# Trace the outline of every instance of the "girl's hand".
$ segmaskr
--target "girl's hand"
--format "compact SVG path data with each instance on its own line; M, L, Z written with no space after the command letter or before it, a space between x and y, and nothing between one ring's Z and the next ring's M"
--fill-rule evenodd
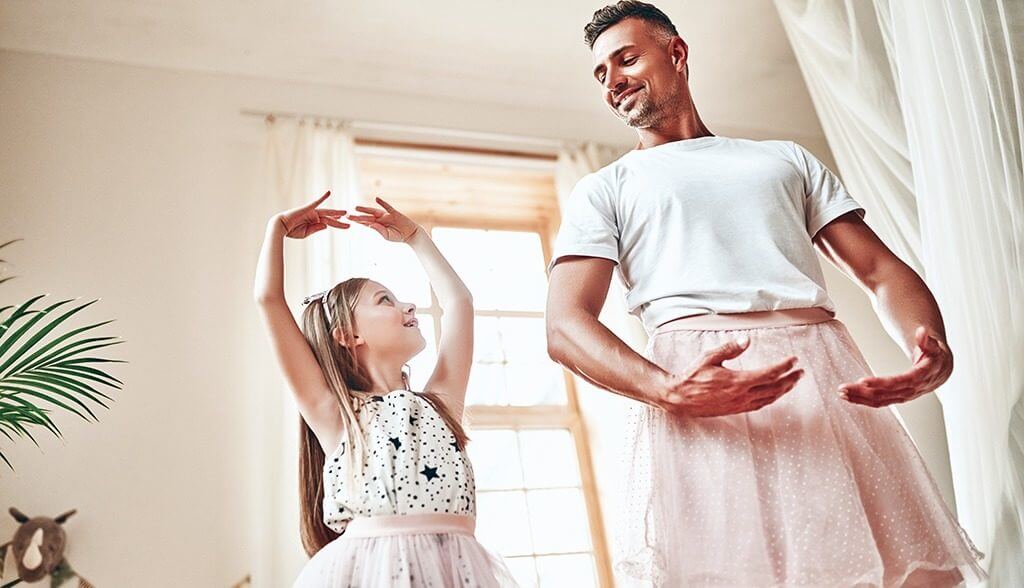
M356 210L367 214L361 215L347 215L348 219L375 230L386 240L394 242L408 242L420 229L419 225L394 208L378 196L375 201L384 209L362 206L355 206Z
M344 216L347 211L322 208L316 208L330 196L329 190L316 200L306 205L280 213L277 218L284 227L287 238L303 239L329 226L340 229L348 229L351 225L340 222L338 218Z

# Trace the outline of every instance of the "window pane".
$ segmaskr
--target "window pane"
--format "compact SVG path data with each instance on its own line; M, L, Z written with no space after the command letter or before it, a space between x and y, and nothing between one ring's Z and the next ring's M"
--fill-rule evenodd
M361 227L354 226L345 234L352 239L344 244L349 247L338 254L348 263L346 273L355 276L369 278L382 284L389 289L403 302L411 302L420 307L427 307L431 304L429 282L413 251L407 245L385 241L374 231Z
M467 394L467 405L508 405L504 375L504 353L501 346L501 339L497 317L476 317L474 324L474 364L471 370Z
M578 486L580 483L575 445L569 431L564 429L553 429L547 430L540 429L536 430L520 430L519 441L522 457L526 488L566 486Z
M514 557L503 559L515 579L522 588L534 588L538 586L538 581L536 572L535 559L532 557Z
M439 227L431 231L435 242L473 294L476 307L482 309L524 310L543 311L546 289L545 263L539 234L532 232L487 230Z
M536 553L556 553L590 551L590 540L585 505L582 493L579 489L561 489L557 490L536 490L527 492L534 547Z
M522 469L520 463L520 454L515 432L511 430L474 430L471 435L472 440L468 447L469 454L474 466L474 472L477 488L483 490L516 489L523 487Z
M499 320L499 330L507 364L505 372L507 394L511 405L524 406L540 404L564 404L566 400L564 375L561 367L549 359L547 354L544 318L522 318L504 317Z
M416 313L419 320L419 328L426 341L426 347L409 361L409 367L411 371L410 384L412 390L419 391L423 390L436 365L436 349L434 325L431 315L424 313Z
M528 555L533 553L525 494L521 491L509 492L479 492L477 498L478 509L477 522L477 537L483 545L505 556L514 555Z
M549 359L546 352L546 343L543 318L499 317L477 317L475 321L474 342L474 366L471 372L467 402L471 405L509 405L524 406L542 404L564 404L566 400L564 376L560 367Z
M499 365L474 363L469 377L466 405L507 405L502 367Z
M579 554L575 555L549 556L535 558L540 580L540 586L544 588L553 587L576 586L580 587L589 586L596 586L593 558L588 554Z

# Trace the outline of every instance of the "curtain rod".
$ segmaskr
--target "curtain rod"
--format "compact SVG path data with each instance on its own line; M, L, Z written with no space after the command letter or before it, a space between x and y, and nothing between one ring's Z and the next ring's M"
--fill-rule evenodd
M350 120L335 116L293 112L262 111L243 109L239 112L245 116L250 116L263 118L272 117L280 119L300 119L304 118L328 120L342 123L353 129L359 130L393 132L459 139L512 143L522 146L530 146L555 151L573 143L560 140L498 133L462 130L371 121Z

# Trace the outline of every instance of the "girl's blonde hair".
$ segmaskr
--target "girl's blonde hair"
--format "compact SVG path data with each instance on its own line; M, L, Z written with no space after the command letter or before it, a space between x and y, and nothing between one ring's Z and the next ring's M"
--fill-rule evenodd
M311 298L301 316L301 329L337 402L342 419L344 441L348 458L351 485L361 483L365 442L358 418L360 407L371 396L364 391L371 389L372 384L366 371L358 362L351 346L342 345L333 334L336 330L349 343L353 338L354 309L361 291L368 281L366 278L351 278L338 284L323 294ZM323 504L324 494L323 471L325 456L322 446L308 425L300 418L299 476L300 492L300 531L302 542L307 554L311 556L339 536L323 522ZM455 436L460 449L465 447L467 437L461 424L436 394L426 391L420 394L432 405ZM403 379L408 389L408 381L404 373Z

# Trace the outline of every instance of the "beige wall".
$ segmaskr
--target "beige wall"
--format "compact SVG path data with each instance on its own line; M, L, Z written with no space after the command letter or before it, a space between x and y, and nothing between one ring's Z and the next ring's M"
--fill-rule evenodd
M15 505L27 513L53 515L70 507L80 511L68 524L71 562L98 586L228 586L253 569L268 585L287 585L300 558L291 511L267 512L294 499L294 480L269 478L281 450L281 419L290 419L263 372L266 352L250 301L251 272L267 211L261 196L262 121L239 116L239 108L267 108L541 136L623 142L630 136L613 121L575 112L531 111L216 75L161 70L0 51L0 241L19 236L26 240L3 251L18 278L0 287L3 301L21 300L35 293L103 299L89 310L89 319L119 319L104 331L127 340L114 354L131 362L115 371L127 383L112 410L101 412L99 425L59 416L65 442L40 434L41 450L26 442L2 445L18 470L0 472L0 506ZM832 272L828 275L842 314L873 365L882 371L895 371L905 364L894 345L882 334L862 295ZM949 486L941 418L933 405L921 403L908 413L908 422L945 491ZM617 443L615 401L588 401L589 426L602 464L616 465L610 450ZM14 520L0 516L0 538L14 532ZM800 139L819 155L828 151L821 140Z

